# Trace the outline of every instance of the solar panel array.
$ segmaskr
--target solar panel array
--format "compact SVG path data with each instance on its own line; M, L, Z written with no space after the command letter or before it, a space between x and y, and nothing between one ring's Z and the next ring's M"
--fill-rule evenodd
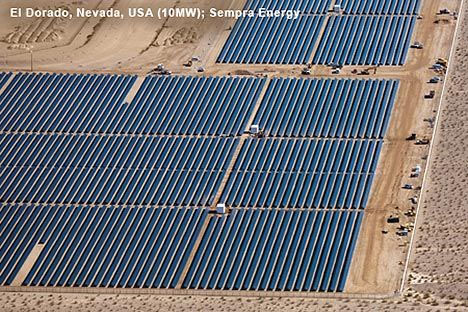
M0 96L0 131L48 132L91 133L114 132L118 120L127 114L128 106L123 103L137 76L63 74L40 73L36 74L20 74L15 75L5 90Z
M145 77L138 86L136 76L49 74L2 74L0 82L5 81L0 96L1 121L0 138L0 285L122 287L321 291L343 291L362 217L368 198L398 86L397 80L308 79L276 79L224 77ZM226 203L233 211L221 216L207 213L218 203ZM252 121L264 129L265 138L250 136L247 131Z
M236 207L291 208L364 208L366 204L381 147L381 141L321 140L310 140L272 139L258 140L252 139L247 141L238 157L223 193L221 200L230 206Z
M292 19L272 17L246 17L239 19L234 27L217 60L221 63L278 64L305 64L311 55L315 44L318 38L320 30L325 20L325 16L314 16L304 15L296 19Z
M97 135L90 136L54 134L0 134L0 158L2 162L0 169L0 201L11 203L49 203L72 204L123 204L127 205L198 206L210 205L227 167L237 142L235 138L151 137Z
M287 137L358 138L373 138L380 139L384 137L388 124L399 83L395 80L365 80L343 79L296 79L292 78L282 79L274 78L269 85L254 121L268 136Z
M235 209L229 216L217 217L211 219L198 250L183 283L184 288L209 289L307 291L343 291L362 217L362 212L281 210L277 209L271 210Z
M146 77L134 100L129 104L132 109L128 114L118 125L118 129L126 133L160 134L175 135L237 135L243 133L247 125L248 118L251 114L265 83L265 79L230 77L207 77L174 76L170 77Z
M340 0L336 1L318 0L297 1L291 0L278 1L262 0L249 0L244 8L255 12L254 17L244 17L237 21L217 59L218 63L269 64L304 64L309 63L327 65L331 64L350 65L382 65L397 66L405 64L412 35L420 9L420 0ZM300 10L299 18L289 19L285 17L268 18L259 16L260 9L267 10ZM340 5L340 13L331 13L334 5Z
M124 207L72 206L66 207L55 205L38 206L26 205L4 205L0 211L0 285L11 285L24 262L35 245L39 244L43 247L33 266L21 284L25 286L58 286L143 287L174 288L180 276L203 223L207 216L207 209L183 208L132 208Z
M396 16L333 16L329 18L325 29L325 33L320 42L312 63L317 64L367 65L402 65L405 63L409 47L416 20L416 16Z
M12 73L8 73L2 72L0 74L0 89L6 84L12 75Z

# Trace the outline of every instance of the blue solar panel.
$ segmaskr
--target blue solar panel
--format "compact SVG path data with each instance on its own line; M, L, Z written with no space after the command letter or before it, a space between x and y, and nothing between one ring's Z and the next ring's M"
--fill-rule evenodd
M269 85L253 123L258 125L268 136L291 137L357 138L383 138L385 134L390 118L399 83L397 80L327 79L312 79L274 78Z
M196 239L207 216L207 209L142 208L70 206L70 207L56 206L7 205L0 207L0 285L10 285L13 281L33 248L41 243L43 247L27 276L21 282L23 286L142 287L172 288L176 286Z
M112 120L123 114L126 108L123 101L134 83L136 76L100 75L63 74L38 73L40 74L17 74L2 94L0 101L0 130L7 131L37 131L60 132L96 132L106 128Z
M396 15L400 14L405 15L413 15L419 13L421 1L419 0L338 0L336 4L340 4L342 9L345 14L379 14Z
M10 73L0 72L0 89L6 84L12 75L12 73ZM0 97L1 99L1 94Z
M98 204L159 205L179 205L183 206L210 205L225 173L237 142L235 138L155 137L79 135L37 134L0 134L0 201L5 202L25 203Z
M337 140L268 139L249 139L244 145L237 159L221 198L222 202L234 207L315 208L365 208L383 141Z
M328 21L325 30L313 59L313 64L367 65L403 65L406 61L407 53L410 46L410 42L416 21L416 16L396 16L331 16Z
M303 13L314 14L325 13L329 10L332 0L249 0L246 5L244 9L251 10L255 10L257 13L260 8L270 10L299 10Z
M212 217L183 283L183 288L207 289L262 290L335 291L343 291L363 213L354 211L332 211L268 210L234 209L229 216Z
M147 77L130 105L133 109L116 124L116 128L127 133L165 134L176 135L182 134L203 135L237 135L243 133L246 128L248 119L251 114L266 80L257 78L204 77L177 76L179 77Z
M325 18L324 16L301 15L298 19L292 19L269 17L248 17L239 19L236 23L217 60L220 63L238 63L261 64L304 64L308 62L314 46Z
M0 129L6 131L89 133L147 134L184 134L231 135L240 134L245 130L246 124L266 79L247 78L174 76L170 77L146 77L142 85L131 103L122 103L137 77L131 76L40 74L20 74L15 76L0 100L1 110Z

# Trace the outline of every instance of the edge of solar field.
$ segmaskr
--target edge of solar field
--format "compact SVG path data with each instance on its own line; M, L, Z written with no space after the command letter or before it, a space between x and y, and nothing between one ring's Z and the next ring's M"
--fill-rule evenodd
M400 294L404 292L405 286L407 283L407 277L411 258L413 255L413 247L418 226L418 222L422 204L424 202L424 198L426 194L427 182L427 177L432 160L435 140L431 140L428 155L428 159L425 166L423 178L421 186L421 195L416 208L416 212L414 224L415 224L414 231L412 232L405 262L404 268L398 293ZM458 16L453 37L448 60L447 71L444 77L449 77L453 69L452 67L455 49L457 43L456 39L459 31L460 21L465 18L463 9L465 4L465 0L461 0L460 6L458 12ZM432 133L432 138L436 137L437 130L440 125L440 116L444 108L442 104L445 99L447 84L448 79L444 79L441 95L437 108L437 112L434 123L434 127Z

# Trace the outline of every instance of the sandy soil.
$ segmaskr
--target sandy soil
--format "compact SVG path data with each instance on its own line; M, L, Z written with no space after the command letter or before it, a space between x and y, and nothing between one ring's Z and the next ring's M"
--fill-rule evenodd
M460 26L454 55L452 71L447 83L447 88L440 117L440 124L436 136L432 162L428 174L427 187L423 200L419 229L416 233L415 251L410 269L410 283L411 287L420 291L437 294L442 297L455 298L463 300L468 300L468 217L468 198L466 194L468 187L468 94L466 85L468 81L468 52L467 48L468 36L468 6L465 1L464 19Z
M219 53L212 48L219 49L224 41L222 34L229 33L229 28L235 23L234 19L221 19L207 18L203 20L187 18L169 18L165 19L149 18L127 18L121 19L103 18L76 19L61 21L58 26L49 20L40 20L23 18L13 19L8 16L8 9L16 2L10 0L0 3L0 62L0 69L15 70L28 70L30 65L30 56L26 49L33 45L35 70L50 71L109 72L145 74L162 62L172 71L196 72L198 66L205 66L207 59ZM36 7L66 7L73 11L77 7L106 9L113 8L125 13L129 7L151 8L155 12L160 8L183 7L197 7L207 9L215 5L209 0L164 0L154 1L138 0L64 1L56 0L50 1L40 0L35 2ZM53 32L59 35L51 42L41 42L31 39L19 40L24 44L14 44L10 38L30 38L23 35L26 29L39 29L33 31L41 36L43 27L46 33ZM235 8L242 8L246 0L232 0L230 1L216 1L216 7L220 9ZM192 68L187 68L182 65L194 56L200 59Z
M447 7L452 11L458 11L457 3L450 1L425 1L422 11L423 18L417 25L413 40L424 42L425 50L410 50L408 64L390 73L386 72L393 69L381 68L375 77L397 77L400 81L400 88L393 112L389 130L386 137L370 199L365 215L346 288L347 292L368 293L394 293L399 291L410 239L411 236L403 237L395 235L400 225L411 226L415 220L413 213L417 207L408 200L414 196L419 197L423 174L418 178L410 178L410 171L417 165L425 168L429 146L415 146L413 142L404 140L411 133L416 133L418 137L431 138L433 130L427 120L435 117L443 85L430 85L426 83L435 73L427 68L439 57L448 58L450 51L456 21L443 25L435 24L434 20L438 18L435 14L441 8ZM428 92L433 88L438 96L432 100L425 100L423 95ZM398 216L400 220L399 224L387 224L387 218L391 216ZM401 187L408 182L414 186L415 190L405 190Z
M467 302L448 299L441 300L429 295L420 295L394 299L377 300L321 299L283 298L260 298L186 296L160 296L138 295L55 294L15 293L0 293L0 303L6 312L29 311L67 311L71 312L92 311L159 311L163 312L176 311L180 312L189 311L237 311L242 312L253 311L257 312L274 311L308 312L313 311L382 311L468 311Z

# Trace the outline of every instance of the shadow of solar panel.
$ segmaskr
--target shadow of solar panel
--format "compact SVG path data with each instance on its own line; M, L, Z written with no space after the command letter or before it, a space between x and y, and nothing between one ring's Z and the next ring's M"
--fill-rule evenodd
M223 63L273 64L305 64L309 60L315 43L318 38L319 33L326 16L301 15L298 19L290 19L274 17L251 17L242 18L237 21L216 62Z
M21 280L22 286L142 287L159 288L175 288L203 223L207 216L207 209L167 208L137 208L73 206L69 207L55 206L5 205L0 208L0 285L10 285L15 279L22 266L35 246L41 243L43 247L30 271Z
M383 139L387 129L399 84L397 80L331 79L312 79L274 78L269 85L253 123L259 126L268 136L289 137L357 138L374 139Z
M28 203L94 204L159 205L203 206L210 205L225 173L238 141L232 138L159 137L95 135L21 134L0 134L0 198L1 202Z
M234 209L229 216L211 218L183 284L183 288L206 289L262 290L285 291L293 290L300 291L343 291L357 238L363 213L355 211L318 211L282 210L278 209L268 210Z
M317 50L313 58L312 64L368 65L403 65L406 61L408 50L410 46L410 42L416 21L416 16L395 16L331 16L328 21Z

